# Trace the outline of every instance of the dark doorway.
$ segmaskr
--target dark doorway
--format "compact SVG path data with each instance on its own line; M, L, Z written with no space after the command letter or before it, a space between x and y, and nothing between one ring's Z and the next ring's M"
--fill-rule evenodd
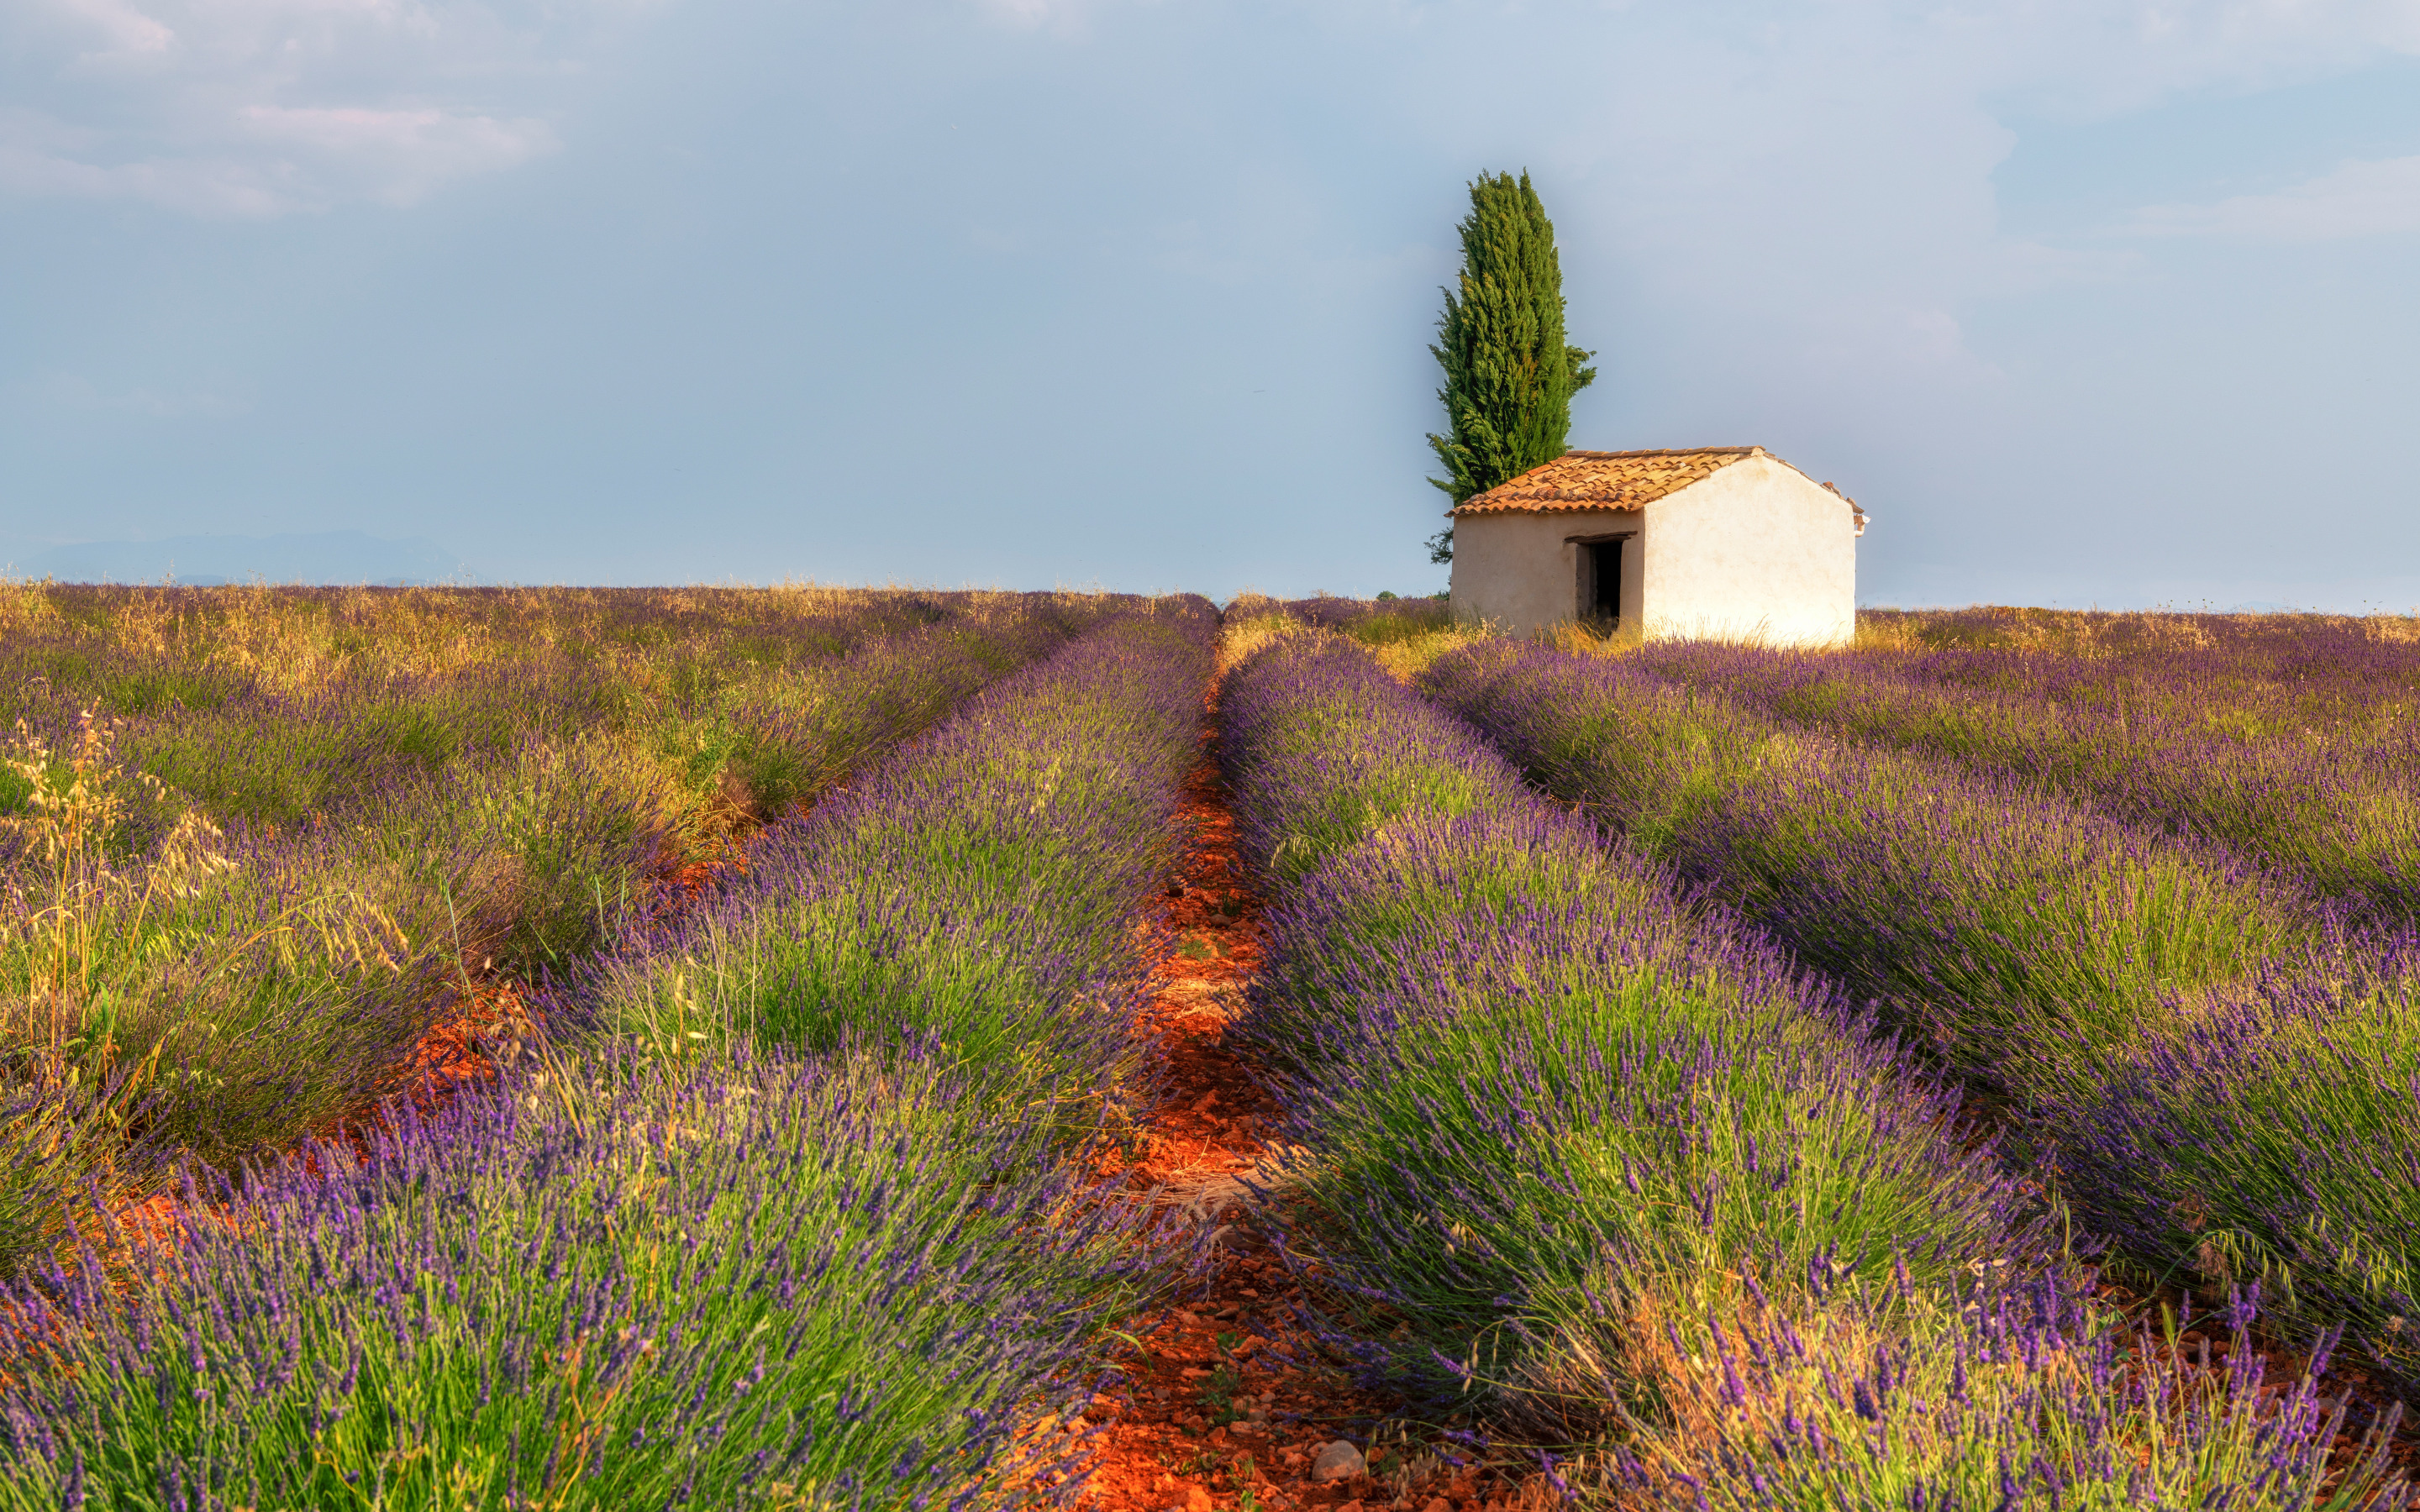
M1585 609L1590 618L1618 623L1621 613L1621 592L1623 539L1587 544L1590 582Z

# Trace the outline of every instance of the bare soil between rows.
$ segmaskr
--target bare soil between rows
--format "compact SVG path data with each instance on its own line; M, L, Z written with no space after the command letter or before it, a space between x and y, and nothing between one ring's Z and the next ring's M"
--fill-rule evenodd
M1300 1508L1426 1512L1503 1512L1543 1490L1480 1463L1459 1464L1403 1436L1390 1401L1361 1391L1325 1360L1301 1327L1302 1274L1316 1285L1316 1270L1284 1263L1255 1214L1280 1109L1253 1066L1226 1038L1263 959L1263 904L1238 850L1236 825L1214 759L1206 755L1187 779L1179 816L1185 849L1156 914L1179 943L1156 972L1153 1000L1137 1026L1158 1058L1157 1099L1130 1144L1125 1167L1103 1172L1182 1212L1186 1220L1214 1234L1207 1270L1176 1302L1129 1320L1124 1331L1141 1343L1074 1427L1091 1452L1074 1496L1084 1512L1286 1512ZM1357 1445L1381 1471L1316 1482L1311 1473L1320 1447L1341 1438Z

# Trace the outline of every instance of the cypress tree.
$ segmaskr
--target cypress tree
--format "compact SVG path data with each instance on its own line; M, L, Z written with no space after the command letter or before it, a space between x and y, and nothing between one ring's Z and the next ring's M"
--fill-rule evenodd
M1594 354L1566 343L1559 261L1552 228L1526 171L1516 180L1511 174L1482 175L1469 185L1471 210L1459 228L1464 258L1457 287L1446 289L1437 344L1429 347L1446 375L1438 397L1445 405L1450 434L1426 437L1448 475L1428 480L1458 503L1565 452L1572 395L1594 380L1596 369L1584 365ZM1451 560L1450 527L1429 541L1435 563Z

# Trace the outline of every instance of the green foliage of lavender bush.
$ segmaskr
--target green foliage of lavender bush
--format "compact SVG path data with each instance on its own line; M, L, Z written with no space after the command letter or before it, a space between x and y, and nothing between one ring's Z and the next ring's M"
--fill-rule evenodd
M676 759L696 754L692 732L728 726L740 764L764 764L768 814L804 798L878 744L925 726L974 687L1032 655L1031 629L1080 630L1114 603L1110 595L923 594L811 589L645 591L527 590L156 590L8 584L0 615L0 724L21 717L53 728L87 707L133 720L122 750L132 769L160 777L220 825L295 825L380 807L383 789L472 760L503 758L517 741L609 733ZM693 790L719 798L725 790L720 766L694 774Z
M1012 1123L973 1138L942 1137L961 1091L950 1078L894 1059L726 1065L706 1075L600 1062L469 1093L431 1127L408 1121L362 1158L339 1143L226 1193L227 1216L148 1255L153 1279L126 1296L64 1276L8 1298L12 1326L43 1344L0 1382L0 1506L517 1508L927 1506L979 1489L1001 1501L1016 1483L1012 1409L1072 1385L1066 1368L1099 1324L1136 1300L1125 1220L1101 1208L1073 1218L1064 1181L1003 1180L1032 1141Z
M1030 959L1018 946L1042 921L1032 900L990 908L970 920L938 918L918 903L824 892L736 914L720 910L698 925L675 949L613 971L604 997L605 1025L670 1057L711 1057L756 1042L824 1049L861 1034L923 1044L1013 1103L1090 1102L1100 1091L1092 1057L1068 1055L1068 1029L1089 1041L1103 1039L1109 1026L1091 1022L1124 1006L1140 976L1139 966L1085 973ZM1118 1066L1131 1071L1131 1053Z
M140 733L129 742L132 764L158 778L206 813L220 816L216 822L289 829L308 824L313 815L346 806L359 776L347 762L354 748L337 719L270 716L241 710L234 715L213 713L183 718Z
M1290 1241L1318 1257L1350 1314L1349 1344L1381 1378L1420 1400L1475 1406L1547 1438L1599 1435L1653 1405L1621 1358L1645 1316L1721 1316L1743 1303L1742 1268L1765 1266L1815 1289L1901 1261L1935 1291L1975 1268L2038 1258L2010 1226L2007 1183L1956 1132L1955 1104L1901 1057L1715 916L1676 903L1655 867L1529 795L1472 733L1379 673L1368 652L1329 640L1296 636L1244 663L1227 691L1225 756L1249 846L1279 857L1307 822L1413 791L1400 774L1450 773L1450 794L1487 793L1490 808L1464 814L1450 802L1394 818L1280 876L1269 967L1239 1034L1286 1075L1296 1159L1286 1170L1313 1212Z
M632 906L644 879L682 855L689 799L674 773L626 745L594 736L560 742L523 742L500 760L458 767L406 794L370 835L380 853L445 899L448 946L468 973L559 971L597 946Z
M87 847L62 872L23 871L0 926L0 979L14 988L0 1008L0 1073L25 1096L66 1098L87 1173L116 1173L172 1149L224 1163L330 1126L401 1081L409 1050L488 969L553 964L592 944L640 867L661 843L665 784L644 793L650 773L617 768L615 749L596 743L564 748L524 745L511 766L474 766L420 791L401 790L380 826L269 844L232 839L191 823L131 868Z
M2408 763L2388 759L2358 732L2323 718L2315 727L2300 707L2247 709L2240 700L2275 703L2286 692L2225 661L2169 669L2165 677L2136 668L2114 692L2089 681L2078 687L2072 663L2038 659L2039 676L2055 686L1978 687L1923 677L1886 656L1753 651L1683 644L1642 650L1636 660L1663 677L1744 702L1782 720L2053 786L2135 823L2211 836L2392 918L2420 918L2420 802L2412 794Z
M220 824L287 828L383 807L395 790L467 763L492 763L519 741L553 734L569 723L543 696L547 689L519 683L482 687L446 686L371 697L321 700L301 707L218 707L194 713L174 711L139 726L124 747L129 766L156 776Z
M2333 980L2275 980L2252 999L2144 1046L2093 1095L2059 1108L2060 1161L2081 1213L2156 1267L2215 1286L2257 1280L2282 1326L2308 1340L2335 1324L2350 1324L2348 1350L2410 1397L2420 1384L2420 972L2407 952L2349 963Z
M1934 1293L1981 1267L2043 1258L2011 1232L2008 1192L1987 1158L1962 1149L1941 1124L1953 1108L1894 1056L1842 1050L1842 1026L1816 1018L1777 981L1649 949L1622 960L1557 929L1554 909L1466 912L1462 943L1404 961L1424 980L1415 1009L1398 1007L1386 1050L1363 1049L1347 1089L1322 1100L1303 1191L1338 1222L1323 1242L1351 1257L1336 1269L1349 1280L1385 1277L1365 1326L1394 1330L1393 1369L1418 1389L1453 1391L1548 1439L1602 1434L1632 1412L1655 1412L1654 1384L1621 1366L1626 1343L1653 1317L1725 1317L1745 1302L1738 1279L1745 1266L1825 1286L1903 1263ZM1484 935L1514 929L1535 941L1512 973L1467 968ZM1825 1310L1813 1288L1796 1301L1806 1316ZM1385 1227L1388 1213L1424 1214L1426 1221Z
M2027 788L1982 785L1940 764L1852 748L1777 726L1727 701L1595 661L1501 645L1456 653L1437 662L1423 686L1488 730L1551 793L1586 803L1643 846L1713 883L1812 962L1890 1004L1967 1073L2020 1090L2083 1079L2173 1012L2175 999L2250 979L2270 960L2309 948L2319 932L2305 906L2204 850L2143 834Z
M1412 958L1434 949L1469 928L1471 919L1566 913L1639 919L1642 959L1668 956L1683 924L1644 869L1608 864L1598 846L1558 834L1533 848L1456 846L1450 870L1418 864L1439 832L1433 819L1404 821L1364 843L1350 864L1358 871L1401 856L1407 864L1388 867L1388 883L1341 893L1316 916L1317 927L1291 930L1284 951L1268 962L1263 978L1270 1002L1282 1005L1283 1030L1269 1035L1262 1052L1284 1066L1298 1066L1302 1049L1357 1021L1361 994L1351 979L1357 964L1374 958ZM1549 1015L1573 998L1551 970L1536 987Z
M1199 701L1209 660L1199 635L1178 623L1140 616L1110 624L987 693L924 743L812 816L796 835L759 852L747 883L707 910L668 948L611 967L597 996L600 1026L670 1054L756 1041L824 1048L857 1036L930 1047L1011 1103L1091 1107L1115 1096L1137 1056L1124 1030L1144 964L1134 934L1133 909L1175 844L1170 825L1176 786L1198 752Z
M1249 719L1229 721L1222 757L1232 771L1284 768L1294 780L1260 788L1287 795L1264 815L1247 814L1246 822L1262 827L1257 862L1280 884L1298 882L1326 858L1405 817L1448 817L1505 807L1522 791L1517 776L1500 765L1418 740L1373 740L1367 711L1367 681L1382 675L1366 653L1329 634L1300 634L1278 637L1235 668L1227 697L1252 702L1262 683L1288 684L1288 697L1263 702ZM1309 689L1293 685L1332 668L1342 669L1334 685Z
M1903 1512L1907 1508L2077 1512L2226 1507L2242 1512L2382 1512L2411 1504L2411 1488L2393 1461L2394 1416L2341 1440L2348 1404L2313 1372L2272 1379L2248 1333L2255 1309L2242 1298L2202 1327L2221 1335L2221 1363L2183 1343L2175 1319L2131 1321L2046 1282L2019 1290L1979 1285L1958 1294L1956 1310L1902 1286L1885 1286L1912 1315L1878 1331L1868 1309L1848 1306L1810 1322L1760 1302L1720 1323L1681 1316L1637 1355L1663 1381L1671 1412L1587 1472L1572 1466L1569 1482L1586 1502L1711 1512Z
M1025 660L1032 653L1014 620L997 626L956 625L864 647L846 658L788 663L767 659L745 676L690 680L672 708L657 715L651 727L658 749L678 767L690 791L704 797L726 797L736 791L758 818L771 819L810 801L823 789L887 745L927 729L979 687ZM1070 628L1078 628L1090 617L1068 613Z
M76 1245L80 1230L90 1224L95 1193L105 1202L151 1172L123 1170L140 1158L124 1150L120 1130L111 1126L106 1102L72 1088L39 1088L15 1086L0 1103L0 1284L18 1279L28 1268Z
M187 665L167 667L137 667L107 675L96 683L93 690L98 703L124 714L141 716L171 710L204 711L215 709L242 691L242 680L218 668Z

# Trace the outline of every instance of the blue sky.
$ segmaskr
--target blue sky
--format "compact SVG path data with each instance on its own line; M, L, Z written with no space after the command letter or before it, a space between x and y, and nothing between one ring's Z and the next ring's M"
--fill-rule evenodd
M67 543L349 532L431 542L483 580L605 582L780 579L1411 594L1443 586L1419 544L1439 523L1422 434L1439 424L1428 342L1472 175L1527 166L1558 223L1574 339L1599 349L1604 378L1575 404L1575 446L1762 445L1857 497L1874 517L1859 565L1865 602L2420 607L2420 476L2407 460L2420 385L2420 5L2035 0L2011 4L1192 5L1049 0L832 6L752 0L18 0L0 10L0 561L27 564Z

